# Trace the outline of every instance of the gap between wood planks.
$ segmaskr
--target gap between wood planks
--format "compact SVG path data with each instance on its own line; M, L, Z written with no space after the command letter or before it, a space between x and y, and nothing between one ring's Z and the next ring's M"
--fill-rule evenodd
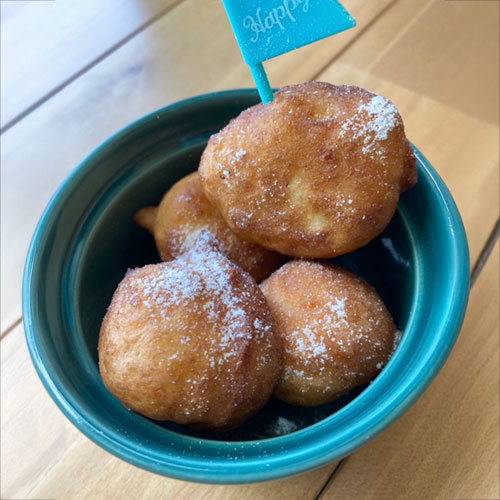
M471 288L475 283L478 277L485 265L496 243L500 236L500 217L496 223L485 244L471 272Z
M0 336L0 340L1 340L6 336L20 324L22 320L22 316L15 321L8 327L6 329Z
M0 130L0 134L2 134L11 128L39 107L74 81L87 72L111 54L120 48L137 35L164 16L166 14L177 7L177 6L185 0L179 0L164 9L112 46L102 54L89 63L55 87L50 91L41 97L4 125Z

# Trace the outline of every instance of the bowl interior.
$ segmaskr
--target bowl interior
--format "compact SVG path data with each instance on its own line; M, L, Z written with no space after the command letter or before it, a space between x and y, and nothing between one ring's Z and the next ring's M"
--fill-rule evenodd
M139 120L114 136L83 161L54 196L39 224L28 256L23 293L24 313L28 344L35 365L47 389L66 415L93 440L122 458L153 471L184 479L227 483L270 479L307 470L352 452L396 419L420 394L440 368L455 341L465 308L468 288L468 253L463 227L451 197L433 169L418 152L419 184L403 195L394 218L382 235L364 248L335 260L370 282L384 300L404 338L390 362L368 388L357 390L336 402L316 408L299 408L271 400L262 412L237 430L217 435L195 433L174 424L149 420L128 410L103 387L97 364L97 343L100 325L113 293L127 269L159 261L152 237L133 222L133 215L140 207L158 203L165 191L178 180L196 168L207 139L241 111L259 101L255 91L233 91L204 96L170 106ZM279 416L291 421L295 432L275 439Z

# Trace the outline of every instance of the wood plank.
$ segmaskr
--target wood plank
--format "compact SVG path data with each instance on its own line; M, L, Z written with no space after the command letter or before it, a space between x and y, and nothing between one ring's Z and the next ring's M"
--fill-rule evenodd
M77 430L61 413L44 389L30 361L21 325L2 341L1 432L1 498L39 499L43 498L80 499L85 500L90 498L127 499L175 498L179 500L189 500L196 498L219 500L285 498L289 500L299 500L314 499L331 472L333 465L294 478L267 483L239 486L209 486L169 479L137 468L116 458L93 443Z
M253 86L249 71L243 62L220 1L192 0L182 3L28 116L2 136L1 231L2 273L1 332L13 324L21 315L21 278L26 252L37 221L51 195L64 178L85 155L117 130L144 114L176 100L218 89ZM277 86L309 79L331 58L345 48L360 31L351 30L270 62L268 68L272 83ZM365 26L390 4L392 0L347 0L344 4L357 19L360 26ZM196 26L197 36L193 38L193 29L185 26Z
M2 34L1 87L2 100L1 121L2 128L35 103L89 65L93 63L114 47L174 4L179 0L144 0L140 2L132 0L87 0L78 4L78 9L71 0L56 0L58 1L10 2L0 2Z
M435 0L408 29L401 34L396 44L372 61L368 68L360 67L384 78L390 75L393 82L410 89L422 95L428 96L484 121L498 125L499 121L499 42L500 2L472 2Z
M326 490L322 500L371 500L402 498L409 500L434 499L500 499L499 482L499 348L498 325L499 307L498 300L499 246L498 241L494 250L472 291L465 323L457 343L446 365L428 390L409 412L370 444L349 458Z
M475 2L428 0L402 0L373 28L364 35L364 44L355 44L349 51L348 59L351 65L408 88L419 94L428 96L484 121L498 125L499 119L499 64L499 2ZM408 18L411 22L400 22Z

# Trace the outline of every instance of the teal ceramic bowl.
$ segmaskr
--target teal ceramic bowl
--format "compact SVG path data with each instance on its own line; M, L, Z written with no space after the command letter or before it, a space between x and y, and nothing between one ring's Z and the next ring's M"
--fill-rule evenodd
M240 483L269 480L307 471L348 455L381 432L405 412L436 376L455 342L464 317L469 289L469 256L463 225L453 199L439 176L417 149L419 184L402 196L396 215L384 233L372 243L338 261L369 281L379 291L404 336L391 361L370 385L334 403L316 408L299 408L272 401L258 415L238 430L221 435L196 434L173 424L153 421L125 409L102 385L97 364L97 343L100 324L115 288L127 269L159 260L151 237L133 223L132 214L142 206L158 202L166 189L196 167L209 136L223 127L230 119L259 100L255 90L240 90L206 95L168 106L131 124L100 146L71 173L47 206L33 238L24 274L23 307L26 337L34 365L44 385L66 416L93 441L122 459L153 472L180 479L212 483ZM277 437L269 437L280 416L292 421L295 432Z

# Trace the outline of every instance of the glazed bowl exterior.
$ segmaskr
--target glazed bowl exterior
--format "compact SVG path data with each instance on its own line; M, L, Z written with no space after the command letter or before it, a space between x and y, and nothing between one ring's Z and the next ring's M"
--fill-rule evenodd
M183 480L228 484L271 480L311 470L348 455L384 430L410 407L438 373L454 345L464 317L469 289L469 254L463 224L450 193L432 166L416 148L419 183L402 196L394 219L381 236L362 249L337 260L369 281L381 294L402 333L402 339L390 362L369 386L333 404L310 410L271 402L259 418L231 434L211 436L195 434L172 424L155 422L129 411L103 387L97 364L97 341L101 322L115 288L128 269L159 261L152 238L132 221L133 213L143 206L157 203L168 187L196 168L207 139L243 110L259 101L255 90L236 90L205 95L173 104L141 118L107 140L75 168L50 201L35 232L26 262L23 291L23 308L26 337L33 363L46 389L66 416L89 438L118 457L150 471ZM297 431L272 438L265 434L266 425L281 415L292 421Z

